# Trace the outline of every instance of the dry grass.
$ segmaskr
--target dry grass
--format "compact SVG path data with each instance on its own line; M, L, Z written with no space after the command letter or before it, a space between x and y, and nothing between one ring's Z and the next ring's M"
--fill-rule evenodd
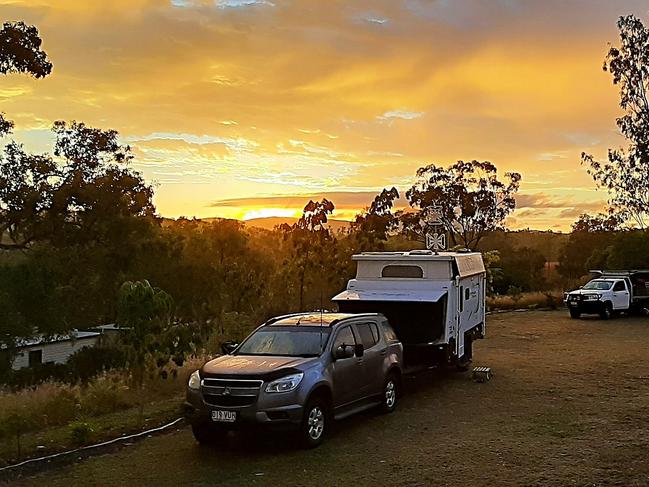
M563 292L554 290L553 291L524 293L516 295L493 296L487 297L487 307L488 311L522 309L533 309L542 308L557 309L562 306Z
M85 386L48 382L16 392L0 391L0 439L20 450L21 437L28 433L41 433L49 429L62 427L90 420L101 427L102 417L126 410L138 408L143 412L145 405L180 397L190 374L207 360L202 357L188 360L165 379L158 376L148 376L142 389L135 389L129 386L130 382L127 372L110 372L97 377ZM18 456L30 453L27 451L17 451Z

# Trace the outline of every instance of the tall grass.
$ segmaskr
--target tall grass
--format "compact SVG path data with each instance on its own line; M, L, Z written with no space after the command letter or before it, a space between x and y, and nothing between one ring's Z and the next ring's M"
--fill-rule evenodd
M15 392L0 389L0 438L15 442L20 456L20 439L23 434L56 426L82 423L88 419L153 402L182 395L189 375L204 363L206 357L189 359L180 367L174 368L175 373L169 375L164 379L158 375L147 376L142 389L129 388L130 381L127 372L117 371L105 373L93 379L85 386L49 382Z

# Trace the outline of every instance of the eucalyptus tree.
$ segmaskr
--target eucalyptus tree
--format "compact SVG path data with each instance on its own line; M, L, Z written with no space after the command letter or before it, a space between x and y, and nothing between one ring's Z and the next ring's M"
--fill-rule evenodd
M599 161L592 154L582 153L582 163L588 164L588 172L593 178L598 187L606 190L609 195L609 204L619 216L634 223L641 229L646 229L649 219L649 103L647 91L649 87L649 31L637 17L630 15L620 17L617 24L620 38L619 46L610 46L602 68L611 74L614 85L619 86L620 92L620 106L625 113L616 120L619 131L628 141L627 148L609 149L607 161Z
M489 161L464 161L460 160L446 168L432 164L417 169L417 181L406 193L406 197L416 212L404 212L401 216L404 232L422 241L429 226L428 219L432 210L449 236L452 246L460 246L474 250L487 232L502 228L506 217L515 209L515 195L520 187L521 175L515 172L505 172L503 180L498 179L497 167Z

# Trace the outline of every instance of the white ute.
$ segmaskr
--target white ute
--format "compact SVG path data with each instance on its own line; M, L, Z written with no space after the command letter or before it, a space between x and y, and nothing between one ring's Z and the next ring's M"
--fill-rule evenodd
M456 365L463 370L469 367L472 356L472 342L485 336L486 327L485 320L486 273L481 254L469 252L441 252L437 254L422 249L408 252L368 252L352 256L357 263L357 277L349 281L346 290L333 298L341 312L379 312L387 317L404 347L405 372L446 364Z
M645 310L649 299L649 271L640 270L626 271L608 271L594 270L590 273L598 276L580 288L565 294L565 302L573 319L578 319L583 314L599 314L602 319L607 319L620 313Z

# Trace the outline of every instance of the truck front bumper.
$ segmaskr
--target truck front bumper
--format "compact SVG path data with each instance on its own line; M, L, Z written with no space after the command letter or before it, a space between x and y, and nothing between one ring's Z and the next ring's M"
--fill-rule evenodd
M246 406L230 407L209 404L204 401L200 391L188 390L183 408L185 418L192 424L214 423L228 429L241 429L249 427L260 426L281 429L295 429L299 427L302 421L303 413L303 405L296 403L297 395L289 393L270 398L262 396L262 392L254 403ZM219 422L213 421L212 416L213 411L229 411L234 413L236 419L231 422Z
M599 300L594 301L576 300L570 300L566 302L568 309L575 310L579 311L580 313L591 314L597 314L601 313L604 309L605 305L603 301Z

